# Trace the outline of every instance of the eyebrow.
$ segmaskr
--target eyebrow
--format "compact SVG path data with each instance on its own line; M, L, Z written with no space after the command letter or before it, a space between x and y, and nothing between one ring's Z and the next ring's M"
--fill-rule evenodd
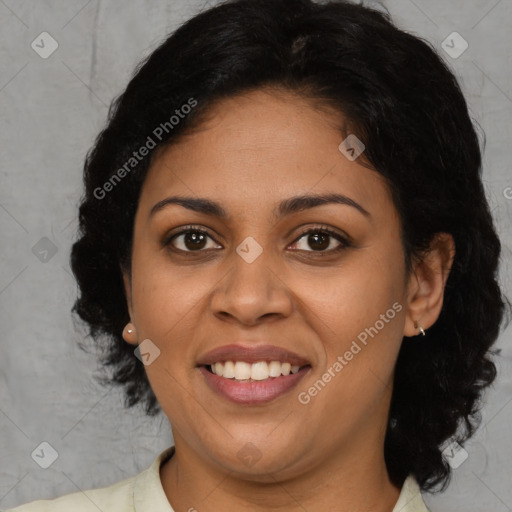
M341 194L330 193L332 194L312 195L301 195L292 197L282 201L273 212L274 218L278 219L291 214L309 209L317 206L329 204L338 204L347 205L353 207L365 216L369 218L371 217L370 213L358 203L349 197ZM170 204L176 204L193 211L207 215L214 216L221 218L229 218L226 210L217 202L204 198L194 198L182 196L170 196L160 201L153 206L150 212L150 217Z

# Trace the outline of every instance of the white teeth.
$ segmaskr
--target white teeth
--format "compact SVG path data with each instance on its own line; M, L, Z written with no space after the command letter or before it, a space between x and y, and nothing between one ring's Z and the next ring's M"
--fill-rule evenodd
M251 365L245 362L237 361L234 366L234 378L237 380L246 380L251 378ZM218 365L222 365L222 363L216 363L216 369ZM219 371L217 374L224 376Z
M268 378L269 377L269 373L268 364L265 362L257 362L259 363L252 364L251 367L251 379L256 380L264 380Z
M278 377L282 375L296 374L301 367L297 365L292 366L289 362L272 361L269 363L262 361L252 364L240 361L226 361L225 363L217 362L211 365L212 372L224 378L239 380L247 380L251 379L257 381L267 380L270 377Z
M272 377L279 377L281 374L281 363L278 361L272 361L269 366L269 375Z
M221 375L226 378L234 378L235 376L235 366L233 362L232 361L228 361L224 363L223 368Z

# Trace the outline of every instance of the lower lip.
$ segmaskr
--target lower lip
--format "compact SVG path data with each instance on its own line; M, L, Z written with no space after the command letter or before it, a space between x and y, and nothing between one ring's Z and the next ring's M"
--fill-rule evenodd
M298 383L311 368L310 366L303 367L297 373L273 378L263 381L257 381L241 382L234 379L226 379L210 372L202 365L199 370L205 378L208 385L212 390L231 401L240 404L252 404L265 403L275 399L295 387Z

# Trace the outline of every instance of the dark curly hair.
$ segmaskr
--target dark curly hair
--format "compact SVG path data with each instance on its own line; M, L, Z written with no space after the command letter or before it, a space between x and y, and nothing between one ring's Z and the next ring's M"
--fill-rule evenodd
M81 292L72 310L87 324L90 337L102 351L101 359L105 373L99 381L124 386L126 407L141 403L150 417L161 411L143 367L121 335L129 319L121 272L130 270L133 224L141 188L155 151L200 125L203 116L216 101L261 87L281 87L335 108L366 147L364 158L386 179L401 220L401 233L408 272L413 256L421 256L437 232L451 233L457 250L446 286L442 311L426 336L402 345L398 358L385 445L385 460L392 481L399 487L410 473L426 491L440 484L447 487L451 471L441 454L442 443L452 437L462 445L478 427L481 392L497 378L490 348L498 336L508 300L502 293L496 279L501 249L482 184L480 144L457 80L429 43L395 27L385 13L341 0L318 4L310 0L231 0L204 11L181 26L140 64L124 92L112 102L106 126L89 152L84 165L85 193L79 208L79 237L72 247L71 265ZM145 159L137 151L154 143ZM178 123L169 122L170 116L184 112ZM197 107L184 110L193 100Z

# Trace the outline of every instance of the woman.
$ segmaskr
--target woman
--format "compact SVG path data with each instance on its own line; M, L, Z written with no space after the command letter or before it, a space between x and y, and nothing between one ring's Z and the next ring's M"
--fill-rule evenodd
M143 63L113 107L106 125L84 163L85 194L80 209L80 238L72 248L72 267L81 291L74 310L88 324L92 337L108 351L103 364L114 369L112 381L125 387L128 407L142 402L150 416L163 409L172 426L175 445L159 455L145 472L108 487L35 502L13 509L20 512L73 510L134 511L338 511L412 512L427 511L420 492L447 486L451 469L441 453L446 442L464 444L478 424L478 399L497 374L488 350L498 337L506 302L497 282L500 247L482 185L480 147L456 79L429 44L396 28L383 13L342 1L320 4L307 0L233 0L201 13L179 28Z

